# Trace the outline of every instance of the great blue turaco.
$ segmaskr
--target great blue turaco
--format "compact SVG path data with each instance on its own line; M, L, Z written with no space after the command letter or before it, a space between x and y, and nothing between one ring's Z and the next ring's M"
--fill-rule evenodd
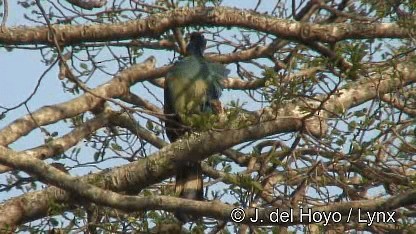
M229 72L224 65L207 61L203 55L207 42L203 35L198 32L191 33L189 42L186 48L186 56L175 63L166 76L164 94L164 112L167 120L165 121L166 133L172 143L189 131L199 131L198 126L193 124L192 120L199 119L194 117L218 114L223 110L220 100L222 89L220 82ZM187 161L178 168L176 175L175 193L184 198L198 200L203 200L203 182L201 165L201 161ZM180 212L174 214L180 221L185 222L189 221L189 216Z

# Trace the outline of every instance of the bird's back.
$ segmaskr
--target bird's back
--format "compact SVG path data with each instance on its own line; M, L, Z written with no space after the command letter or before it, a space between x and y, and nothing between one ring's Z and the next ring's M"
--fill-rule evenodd
M192 56L188 56L177 62L167 76L167 82L170 98L175 101L172 107L176 114L195 114L203 112L212 112L209 102L214 99L218 99L220 97L222 88L220 82L226 75L227 71L223 65L207 61L202 57Z

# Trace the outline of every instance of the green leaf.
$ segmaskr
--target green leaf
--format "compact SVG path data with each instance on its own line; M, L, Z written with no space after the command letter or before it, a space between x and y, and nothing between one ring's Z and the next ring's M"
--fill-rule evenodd
M357 142L353 142L352 145L352 152L350 153L359 153L362 149L361 145Z
M257 181L252 181L252 183L251 183L253 187L256 191L262 191L263 190L263 186Z
M111 147L113 150L120 151L122 150L122 147L119 145L115 143L111 143Z
M84 63L81 63L80 66L82 69L87 70L88 70L88 65Z
M98 162L96 161L98 161L101 154L100 152L95 152L94 155L94 161Z
M154 129L154 125L152 121L148 120L146 123L146 128L150 130L153 130Z
M339 145L337 146L342 146L345 142L345 140L341 139L339 139L335 141L335 144Z
M51 225L55 227L59 225L59 222L54 218L50 218L49 221Z
M355 121L351 121L348 125L348 131L353 132L357 126L357 123Z
M223 169L224 172L226 173L230 173L232 169L230 165L227 164Z

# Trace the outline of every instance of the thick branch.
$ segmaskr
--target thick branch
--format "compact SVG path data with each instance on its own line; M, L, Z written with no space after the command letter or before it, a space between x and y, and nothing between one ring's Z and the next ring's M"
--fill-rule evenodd
M131 163L125 166L114 169L110 172L104 173L99 173L83 177L80 181L85 182L90 181L100 187L114 191L126 191L131 194L136 193L142 189L152 184L156 183L173 175L176 167L184 161L197 160L201 160L215 153L218 153L239 143L260 138L269 135L281 132L297 131L301 128L302 122L298 119L294 119L290 120L286 117L284 117L238 129L225 130L220 132L214 131L198 134L193 134L187 139L180 140L163 148L146 159ZM4 204L0 209L0 214L7 215L7 211L2 209L9 209L14 210L17 217L7 218L0 226L9 225L14 225L36 219L47 215L49 205L54 202L59 203L68 202L70 198L70 193L54 188L49 188L43 191L31 193L12 199ZM36 203L31 202L32 199L37 199ZM23 158L29 156L22 154ZM9 223L15 221L17 223Z
M223 7L207 8L180 8L158 14L152 15L145 19L133 20L127 22L115 24L77 25L78 26L62 25L56 25L52 26L58 41L62 46L87 42L107 41L132 39L140 37L156 37L173 28L196 25L203 26L223 26L228 27L233 26L247 28L275 35L282 39L297 40L305 40L327 42L335 42L347 39L390 38L409 38L412 34L411 30L400 26L395 23L364 23L354 22L353 24L345 23L339 23L323 25L281 19L248 11ZM0 44L10 45L27 44L53 44L49 36L49 29L46 27L21 27L17 28L11 28L0 33Z
M102 189L80 180L50 166L38 159L26 157L13 152L4 147L0 147L0 161L10 166L17 167L24 170L29 173L34 173L46 182L50 182L79 196L86 198L90 201L100 205L108 206L127 211L135 211L157 209L161 209L169 211L182 210L194 214L203 215L223 220L229 220L229 217L235 207L217 202L202 202L162 196L142 197L122 195L111 191ZM416 203L416 190L412 190L408 192L386 199L382 199L358 201L317 207L313 207L312 212L338 212L342 215L348 215L351 209L355 209L350 213L357 214L359 208L361 212L385 210L383 211L389 211L404 206ZM275 211L276 208L258 209L258 217L266 222L258 222L262 225L275 223L270 220L270 213ZM284 224L285 225L300 223L301 219L300 211L296 209L292 211L284 207L279 207L280 211L293 212L293 222ZM245 209L247 217L241 222L250 223L250 218L256 217L255 209Z
M155 65L155 59L151 57L142 64L138 64L123 71L113 79L102 85L79 97L72 100L51 106L45 106L34 112L16 120L4 128L0 130L0 145L6 146L27 134L37 127L53 123L66 118L70 118L90 110L101 104L102 100L100 97L109 98L120 96L129 93L129 87L135 83L141 80L147 79L147 75L155 75L150 72L145 73Z
M109 113L105 112L105 113L99 115L95 118L86 122L81 125L76 127L73 131L61 137L55 139L45 144L32 149L29 149L22 152L30 158L46 159L65 152L65 151L79 143L83 139L108 123L110 115L116 113ZM8 166L0 165L0 174L11 170Z
M336 94L332 96L324 106L326 110L338 113L343 113L350 108L361 104L372 99L380 97L385 94L410 84L416 82L416 73L415 69L416 64L412 63L408 63L406 64L400 64L394 67L387 68L382 73L373 73L369 79L361 79L349 88L339 90ZM385 77L382 79L379 77Z

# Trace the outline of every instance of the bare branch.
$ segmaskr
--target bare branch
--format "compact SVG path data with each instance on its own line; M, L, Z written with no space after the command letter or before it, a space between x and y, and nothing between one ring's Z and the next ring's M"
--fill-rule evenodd
M38 110L15 121L0 131L0 145L6 146L27 134L39 125L40 126L53 123L63 119L73 117L81 113L88 111L101 104L102 100L99 98L89 93L87 93L79 97L69 101L52 106L45 106ZM145 73L149 68L153 67L155 63L155 59L151 57L142 64L139 64L123 71L113 79L107 83L100 86L90 91L102 97L110 98L113 97L121 96L128 93L128 90L131 85L142 80L144 80L149 73Z
M221 26L235 26L253 29L274 35L284 39L327 42L335 42L348 39L391 38L408 38L413 33L408 29L400 26L395 23L358 23L350 24L346 23L330 24L324 25L292 21L265 16L252 12L244 10L238 10L224 7L209 8L180 8L158 14L154 14L146 19L129 21L124 23L80 26L58 25L54 25L53 29L61 46L75 44L83 42L93 42L131 39L139 37L155 37L160 35L170 29L178 27L190 26L196 22L200 25ZM7 45L38 44L51 44L48 34L48 27L26 27L24 28L11 28L4 32L0 33L0 43Z

